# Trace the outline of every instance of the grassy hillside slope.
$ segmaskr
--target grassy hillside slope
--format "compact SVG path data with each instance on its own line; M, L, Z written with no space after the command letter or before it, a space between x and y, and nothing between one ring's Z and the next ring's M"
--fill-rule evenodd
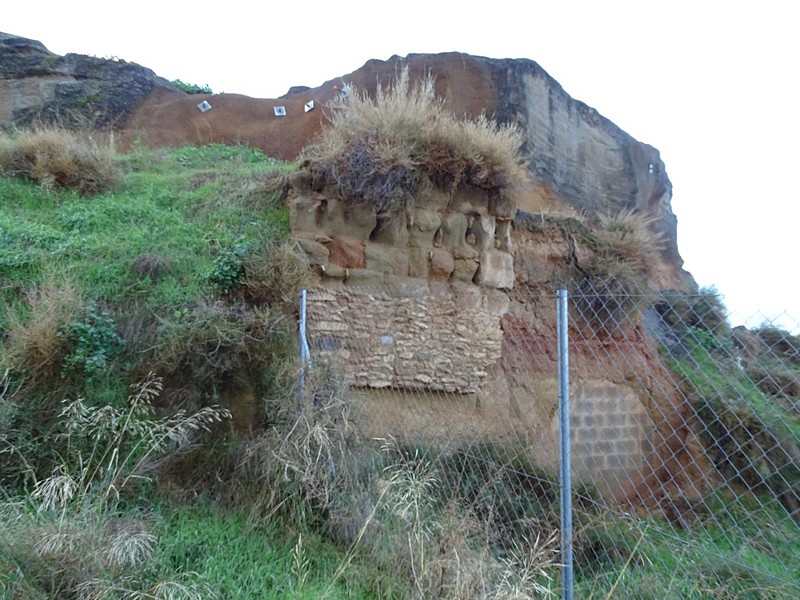
M64 150L65 145L88 152L109 152L87 138L50 130L43 136L2 137L0 149L0 327L0 598L314 598L373 597L374 573L367 585L350 571L347 580L332 575L353 558L319 535L246 507L258 506L259 496L231 483L240 431L236 410L264 427L267 399L284 395L294 358L292 300L308 269L288 243L288 215L282 200L286 174L295 168L243 147L212 146L156 151L139 149L125 156L106 156L92 178L104 184L84 187L79 178L98 165ZM237 406L225 393L246 384L258 406ZM10 156L25 144L27 154Z

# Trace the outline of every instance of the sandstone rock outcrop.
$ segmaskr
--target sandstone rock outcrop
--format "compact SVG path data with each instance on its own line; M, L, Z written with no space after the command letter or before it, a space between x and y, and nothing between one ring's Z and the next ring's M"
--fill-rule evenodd
M173 90L170 84L147 68L120 60L104 59L76 54L61 56L52 53L40 42L0 32L0 123L11 122L21 125L43 122L71 122L98 127L122 126L135 106L157 89Z
M575 263L590 259L593 249L549 213L581 212L591 217L633 209L650 215L666 242L648 276L655 288L687 289L693 285L677 250L676 220L670 208L671 185L657 150L632 138L590 107L571 98L538 64L529 60L499 60L453 53L369 61L360 69L315 88L296 87L280 100L256 99L234 94L187 95L138 65L72 55L56 57L37 42L5 35L0 36L0 121L25 122L75 111L97 124L118 127L123 147L139 140L157 146L218 142L248 144L279 158L293 160L326 124L326 108L346 81L369 94L393 81L401 66L407 66L412 77L434 76L437 93L457 116L475 117L484 113L501 123L514 123L524 132L527 181L514 194L514 203L498 205L483 190L464 185L447 193L435 189L423 190L406 218L385 220L372 208L347 202L328 184L317 185L303 170L294 179L289 201L293 235L318 275L320 286L309 292L309 324L316 350L342 361L360 403L359 423L367 436L395 435L455 445L487 439L524 444L541 464L554 464L556 447L555 404L557 396L554 307L549 282L568 278ZM675 385L640 323L629 323L613 335L586 337L574 362L585 376L575 390L576 469L584 475L623 482L651 478L650 488L664 490L663 482L690 488L700 453L686 424L686 406L673 392ZM405 400L414 397L416 413L409 412ZM202 112L197 105L205 99L212 108ZM303 108L312 99L317 108L307 112Z
M500 123L515 123L525 132L527 165L533 181L529 190L519 198L519 208L530 213L566 206L593 215L637 209L656 216L655 228L666 238L659 287L683 289L691 285L691 277L682 270L682 261L677 246L676 220L670 205L672 187L657 149L637 141L587 105L570 97L536 62L524 59L493 59L457 53L411 55L367 62L362 68L312 88L297 86L281 99L257 99L235 94L191 95L179 91L147 69L131 63L70 54L60 57L49 52L41 43L6 34L0 34L0 122L25 122L77 113L94 123L120 127L122 148L138 140L157 146L211 143L240 143L261 148L269 155L292 161L326 123L324 107L336 98L343 83L351 83L361 90L373 94L378 84L389 84L402 65L407 65L413 78L431 73L436 79L436 91L456 115L477 116L483 112ZM202 113L196 105L205 99L213 108ZM274 106L285 106L286 116L275 116ZM304 104L314 99L316 109L305 113Z

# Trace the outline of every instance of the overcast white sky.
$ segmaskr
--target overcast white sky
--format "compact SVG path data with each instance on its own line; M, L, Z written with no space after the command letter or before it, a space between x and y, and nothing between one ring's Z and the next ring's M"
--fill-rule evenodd
M533 58L574 97L597 109L634 137L659 149L674 187L673 209L678 218L679 247L687 268L702 286L715 285L732 311L735 325L750 317L751 326L761 322L758 312L772 318L786 311L792 316L782 324L791 327L800 320L800 292L796 261L800 196L795 178L800 162L797 63L800 58L800 5L785 0L644 2L629 0L452 2L425 0L385 2L327 1L253 3L236 0L214 3L145 0L127 3L88 0L21 2L7 1L0 14L0 31L37 39L58 55L70 52L116 57L144 65L165 78L210 85L215 92L241 93L258 97L278 97L294 85L315 85L355 70L371 58L386 59L395 54L459 51L496 58Z

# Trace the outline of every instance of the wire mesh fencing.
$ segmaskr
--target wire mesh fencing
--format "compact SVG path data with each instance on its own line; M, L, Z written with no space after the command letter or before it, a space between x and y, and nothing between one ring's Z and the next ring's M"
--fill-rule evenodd
M332 518L354 542L407 573L421 598L554 598L565 592L562 582L558 399L559 393L556 287L522 286L508 292L422 282L376 287L345 286L308 290L307 331L310 353L304 397L311 425L348 431L346 444L317 443L318 467L348 479L330 493ZM574 565L574 598L800 598L800 338L766 320L753 329L730 326L717 294L643 291L613 280L587 281L564 283L569 293L568 323L572 528L570 539Z

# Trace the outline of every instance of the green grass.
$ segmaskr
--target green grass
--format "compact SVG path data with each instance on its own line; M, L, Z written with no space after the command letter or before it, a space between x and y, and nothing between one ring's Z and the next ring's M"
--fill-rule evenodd
M155 557L158 567L152 575L157 580L179 571L191 571L216 589L220 598L257 599L279 599L290 598L315 600L325 598L336 600L347 598L365 599L386 597L375 594L370 581L358 576L358 568L347 569L347 576L336 582L332 579L346 557L342 550L313 532L295 532L276 521L251 520L243 509L228 509L205 501L193 506L166 506L162 508L157 529L159 542Z
M800 419L774 399L767 397L735 362L729 340L695 328L690 328L684 340L686 351L683 355L668 356L667 361L673 371L683 380L685 392L693 404L697 429L718 472L732 485L742 486L750 490L770 489L776 496L789 498L785 508L791 513L794 500L800 492L800 449Z
M223 386L252 379L256 405L253 427L263 426L263 404L296 355L289 312L305 270L283 243L289 236L288 212L282 197L287 174L295 168L248 148L215 145L155 151L141 148L115 159L124 176L117 188L90 196L21 179L0 177L0 371L11 370L0 383L0 494L0 597L50 597L53 592L93 578L122 598L133 589L155 594L160 584L183 586L189 597L246 598L389 598L403 595L394 575L364 563L299 521L248 519L247 499L232 507L209 500L188 506L167 500L148 486L132 489L98 513L94 488L86 491L87 507L65 517L61 525L94 520L106 529L131 520L148 523L157 539L152 555L137 571L113 569L100 556L109 540L105 534L80 538L90 557L52 560L34 545L52 534L55 524L37 512L31 495L35 483L44 481L72 455L62 438L61 399L82 397L88 408L102 411L121 406L130 386L150 369L169 378L156 415L220 403ZM182 457L162 477L172 485L185 485L180 498L217 487L236 451L235 436L226 422L214 430L226 440L202 438L200 450ZM59 582L59 573L68 568L70 579Z
M5 277L30 284L40 283L45 272L54 271L68 275L96 300L119 303L144 300L151 309L188 302L209 290L205 278L210 270L214 251L241 238L257 240L286 237L288 233L288 213L275 194L254 189L245 197L230 190L234 184L241 189L292 169L251 150L220 146L174 150L155 154L150 160L153 171L133 170L126 175L123 186L118 190L87 198L71 192L49 192L30 184L0 177L0 267ZM134 259L145 252L167 256L176 268L145 288L131 268ZM127 158L125 163L136 166L135 159ZM206 174L213 164L214 177Z
M214 145L201 148L185 148L157 151L138 149L130 155L118 158L126 173L121 187L89 198L68 190L49 190L21 180L0 176L0 334L7 331L13 318L24 321L31 314L30 293L55 277L59 285L68 281L85 301L95 303L109 312L122 330L133 320L155 324L204 302L212 303L220 291L211 278L217 254L245 239L254 250L268 248L289 235L288 213L279 192L281 179L294 168L248 148ZM158 262L158 269L147 269L146 258ZM136 363L136 356L127 356L127 363Z
M607 525L591 524L595 536L601 529L603 545L607 548L616 545L625 551L611 561L578 571L576 577L576 597L594 598L637 599L690 598L700 600L712 600L716 598L785 599L795 598L800 585L800 573L796 567L796 549L800 543L800 526L789 518L780 506L766 508L758 502L728 495L709 503L710 514L687 529L678 529L659 519L616 519Z

